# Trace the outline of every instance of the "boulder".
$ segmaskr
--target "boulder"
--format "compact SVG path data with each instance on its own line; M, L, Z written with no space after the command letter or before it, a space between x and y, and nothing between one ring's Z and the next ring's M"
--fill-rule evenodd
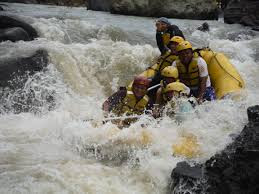
M56 106L55 96L56 94L55 89L40 84L45 81L41 79L41 74L34 75L38 72L42 71L43 75L48 63L48 53L44 50L37 50L36 53L29 57L15 58L4 60L0 60L0 113L6 113L10 112L15 113L28 112L39 113L45 111L53 110Z
M184 0L186 1L178 0L166 0L162 1L158 0L151 0L153 1L147 0L111 0L111 13L118 14L145 16L161 17L162 16L173 18L196 19L217 19L217 4L215 0Z
M44 50L37 50L36 53L29 57L19 58L9 59L5 60L1 59L0 62L0 87L6 87L17 88L21 87L28 77L36 72L42 71L48 64L48 55L46 51Z
M231 144L225 148L222 152L217 154L211 158L204 164L192 167L186 163L182 164L178 164L172 173L172 183L170 189L170 193L185 193L188 191L192 191L192 193L233 194L242 194L247 193L249 194L258 193L259 189L259 147L259 105L247 108L249 122Z
M209 31L209 24L206 22L204 22L201 26L196 29L202 31L204 32Z
M87 9L91 10L100 11L110 11L111 1L112 0L87 0L87 5L86 3Z
M4 30L4 29L8 28L9 30L7 32L9 32L9 36L11 32L16 33L18 32L18 34L23 34L23 39L25 35L24 31L25 32L28 34L28 39L26 40L33 40L33 39L38 37L37 31L30 25L24 22L14 18L7 16L0 16L0 29ZM16 28L13 31L9 28ZM18 31L17 27L19 27L19 29ZM20 30L23 29L23 32ZM2 32L6 32L6 31L2 31ZM3 34L0 36L4 36Z
M231 1L230 1L224 11L224 19L225 23L229 23L231 24L235 23L239 23L243 24L247 26L251 26L256 29L259 25L259 1L253 0L242 0L236 1L238 0L233 0Z
M30 39L30 38L27 32L22 28L18 27L16 27L12 28L0 29L0 43L1 41L5 41L9 40L13 42L21 40L25 41L29 41Z
M29 4L33 4L37 3L37 0L2 0L2 2L15 3L20 3Z

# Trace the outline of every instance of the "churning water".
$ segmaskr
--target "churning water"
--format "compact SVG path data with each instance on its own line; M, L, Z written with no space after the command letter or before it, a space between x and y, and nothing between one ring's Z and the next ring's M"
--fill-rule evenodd
M171 19L171 22L179 26L190 41L197 47L203 47L208 46L216 51L224 52L239 71L246 83L246 98L241 101L224 100L207 103L197 107L198 114L186 116L185 121L179 125L169 118L162 119L159 123L146 117L142 118L130 127L117 133L112 130L116 127L110 123L102 125L97 122L84 122L85 119L101 120L102 116L101 106L104 100L120 86L128 84L136 74L141 72L152 63L159 54L155 44L155 37L154 18L114 15L103 12L88 11L84 8L73 8L37 5L7 4L7 14L15 14L32 25L39 32L40 38L30 42L0 42L0 58L12 58L24 56L28 56L38 49L48 50L50 63L46 71L38 73L29 79L23 88L14 92L2 91L0 109L2 113L0 117L0 193L98 193L102 194L127 193L165 193L170 177L171 170L175 167L177 162L187 159L173 156L171 149L172 144L178 142L183 133L190 133L196 135L201 148L201 155L193 161L203 162L223 148L232 141L230 134L239 133L247 121L246 108L251 105L259 104L259 45L259 34L239 25L229 25L216 21L207 21L210 26L210 32L202 32L195 30L204 21L180 20ZM14 114L10 109L15 104L22 106L27 100L18 100L22 97L27 98L26 93L34 93L29 113ZM144 130L152 136L149 146L142 146L140 143L143 132L141 124L149 123ZM50 109L45 95L51 95L54 100L54 108Z

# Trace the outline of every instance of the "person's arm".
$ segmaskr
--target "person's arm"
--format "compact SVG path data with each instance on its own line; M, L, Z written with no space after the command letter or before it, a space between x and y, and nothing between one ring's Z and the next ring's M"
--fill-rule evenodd
M162 88L160 87L157 91L156 95L156 99L155 104L157 104L161 105L162 103Z
M208 76L204 77L200 77L200 82L199 89L198 98L197 96L198 103L201 103L203 101L203 97L206 90L206 81L207 83Z
M206 85L208 77L208 71L207 64L203 58L199 57L198 62L199 73L200 79L199 89L198 98L197 96L199 104L201 102L202 102L204 94L206 90Z
M162 34L160 32L156 32L156 37L157 45L161 53L162 56L164 53L166 53L167 49L164 44L163 41Z

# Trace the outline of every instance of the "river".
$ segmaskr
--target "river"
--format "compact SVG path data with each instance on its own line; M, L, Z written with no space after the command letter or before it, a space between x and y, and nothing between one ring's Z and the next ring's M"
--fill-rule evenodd
M187 160L184 158L172 156L171 146L174 142L178 142L183 133L192 133L197 137L201 150L201 155L192 161L203 162L222 149L232 141L231 134L238 134L247 122L246 108L251 105L259 104L259 33L253 31L238 24L231 25L225 24L221 21L207 21L210 26L210 32L202 32L195 29L205 21L169 19L172 23L178 25L188 39L192 42L195 47L209 47L218 52L224 52L239 71L246 83L245 98L237 102L227 99L203 104L197 108L198 115L186 116L184 122L179 125L171 119L166 117L158 123L146 117L141 118L138 122L118 133L111 133L115 126L108 122L103 125L91 122L84 122L85 119L101 120L102 116L101 106L104 100L120 86L124 86L130 82L134 76L147 68L159 54L155 41L155 18L115 15L105 12L90 11L83 8L77 8L22 4L10 4L6 3L4 7L7 11L3 14L14 14L31 24L39 33L40 37L33 41L29 42L20 41L15 43L9 41L0 43L0 58L6 58L24 56L28 56L37 49L45 49L49 52L50 63L46 71L38 73L29 79L21 90L14 93L5 93L6 98L1 98L0 108L4 113L0 115L0 193L87 193L91 194L142 193L166 193L171 171L179 161ZM32 103L31 112L15 114L11 111L6 111L6 107L10 107L16 103L20 93L27 93L34 90L35 98ZM142 147L139 142L142 131L141 124L150 123L145 128L152 136L152 144ZM55 101L55 108L50 111L43 95L51 94ZM91 148L99 146L101 151L97 152ZM39 102L43 106L36 106Z

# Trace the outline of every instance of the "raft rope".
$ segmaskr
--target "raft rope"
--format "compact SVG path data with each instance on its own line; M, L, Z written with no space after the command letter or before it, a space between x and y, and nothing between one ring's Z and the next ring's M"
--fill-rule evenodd
M218 59L217 58L217 54L216 54L212 51L216 60L221 68L234 79L238 82L240 87L243 87L243 85L240 80L239 80L232 75L227 71L225 69L220 63Z
M217 62L219 66L220 67L228 74L239 83L239 85L242 89L243 85L242 82L236 78L227 71L226 70L220 63L218 59L217 58L217 53L216 53L209 48L207 47L205 48L199 49L195 49L194 52L198 53L199 56L202 57L200 53L200 51L204 50L205 49L206 49L212 52L212 54L213 52L213 57L212 57L211 58L209 64L211 63L212 59L214 57Z

